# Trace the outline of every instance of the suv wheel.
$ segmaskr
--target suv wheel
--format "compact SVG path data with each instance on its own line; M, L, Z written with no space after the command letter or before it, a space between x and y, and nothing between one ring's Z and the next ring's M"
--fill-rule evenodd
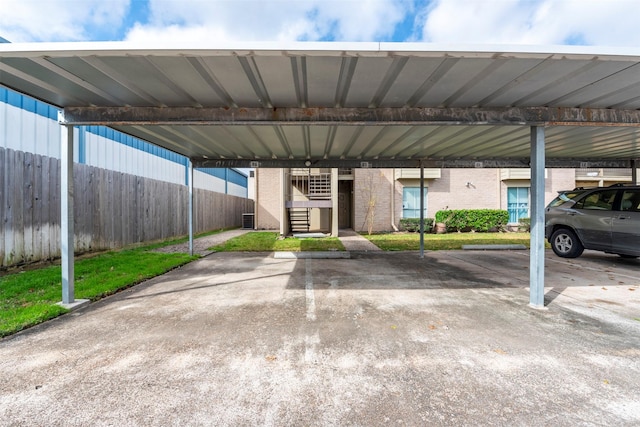
M566 258L575 258L579 256L583 253L584 249L576 234L571 230L563 228L557 230L552 234L550 243L555 254L558 256Z

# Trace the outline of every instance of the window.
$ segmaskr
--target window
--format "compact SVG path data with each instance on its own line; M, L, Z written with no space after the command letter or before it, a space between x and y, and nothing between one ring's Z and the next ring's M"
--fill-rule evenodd
M621 211L631 211L640 212L640 190L625 190L622 197L621 204Z
M579 195L583 194L583 192L562 192L559 196L554 199L549 205L549 207L557 207L562 205L567 202L569 202L576 198Z
M507 190L507 209L509 213L509 223L518 223L521 218L526 218L530 217L529 210L529 187L509 187Z
M590 194L585 197L576 203L575 208L577 209L600 210L612 210L614 200L618 190L606 190L604 191L597 191Z
M420 218L420 187L403 187L403 218ZM428 190L425 186L424 191L424 217L427 218L427 194Z

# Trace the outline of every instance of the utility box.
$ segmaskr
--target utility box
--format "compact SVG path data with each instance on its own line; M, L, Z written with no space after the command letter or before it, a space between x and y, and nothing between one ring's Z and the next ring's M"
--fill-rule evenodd
M254 229L254 213L243 213L242 216L242 228L245 229Z

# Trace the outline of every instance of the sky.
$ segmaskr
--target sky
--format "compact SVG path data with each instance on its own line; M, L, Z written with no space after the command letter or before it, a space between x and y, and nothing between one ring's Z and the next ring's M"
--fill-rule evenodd
M251 41L378 41L483 44L622 46L640 46L640 0L0 0L0 36L12 42L79 41L187 42L212 40L218 42Z

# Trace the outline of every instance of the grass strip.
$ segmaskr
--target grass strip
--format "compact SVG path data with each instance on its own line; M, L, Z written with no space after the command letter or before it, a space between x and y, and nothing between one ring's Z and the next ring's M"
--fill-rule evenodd
M208 249L218 252L228 252L239 251L256 252L289 251L295 252L304 251L324 251L335 250L344 251L345 249L339 239L335 237L313 238L296 238L292 237L283 239L279 239L279 234L276 232L251 232L231 239L222 244L214 246Z
M84 259L77 259L75 263L75 295L77 299L85 299L96 300L166 272L174 268L185 264L197 258L183 253L167 254L149 251L149 246L130 250L112 251ZM44 268L8 274L0 277L0 338L58 316L68 311L55 303L61 301L61 266L50 266Z
M498 244L520 244L530 247L530 233L525 233L462 233L428 234L424 234L424 244L425 250L461 250L463 245L468 245L481 244L485 245ZM362 235L384 251L399 251L420 250L420 235L417 233L389 233L387 234L376 234L368 235L364 234Z

